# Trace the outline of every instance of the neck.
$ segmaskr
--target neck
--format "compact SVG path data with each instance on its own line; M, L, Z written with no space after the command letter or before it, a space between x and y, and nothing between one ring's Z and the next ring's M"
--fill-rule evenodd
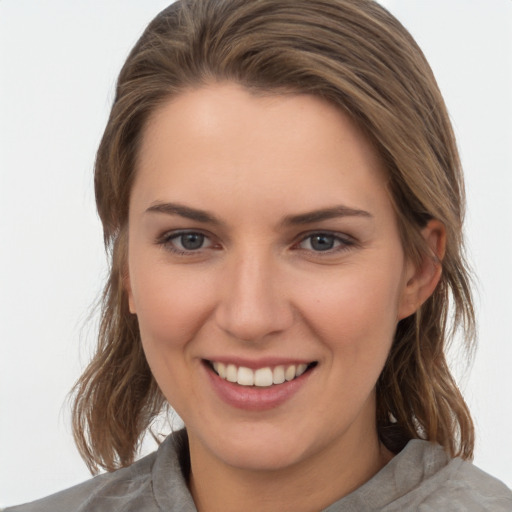
M199 512L238 512L242 509L246 512L293 511L298 512L324 509L331 504L352 492L374 476L392 457L391 453L380 444L375 430L370 437L368 432L358 433L357 440L352 435L325 448L321 453L288 467L268 471L246 469L227 465L205 452L203 447L192 438L190 445L191 463L190 490Z

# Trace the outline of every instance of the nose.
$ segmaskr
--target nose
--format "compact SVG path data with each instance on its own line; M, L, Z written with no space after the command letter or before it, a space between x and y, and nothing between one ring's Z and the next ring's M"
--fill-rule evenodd
M282 332L290 327L294 320L293 308L287 294L286 278L278 263L269 255L253 254L241 254L227 262L221 285L220 300L217 306L215 314L217 325L231 336L239 340L257 342Z

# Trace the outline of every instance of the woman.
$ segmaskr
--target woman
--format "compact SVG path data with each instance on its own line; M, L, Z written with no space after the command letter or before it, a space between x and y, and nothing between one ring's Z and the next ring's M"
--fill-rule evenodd
M112 472L19 510L422 510L511 510L512 498L507 488L461 459L471 460L474 441L471 416L447 368L443 350L451 329L462 323L471 341L474 314L462 248L463 186L456 148L446 111L428 64L406 30L379 5L368 1L192 1L174 3L152 22L128 58L119 78L116 98L97 157L95 180L97 203L113 265L104 298L103 319L97 353L77 385L74 419L76 440L90 469L104 468ZM133 464L139 439L168 401L180 414L187 429L168 438L156 453ZM450 296L454 305L453 325L447 313Z

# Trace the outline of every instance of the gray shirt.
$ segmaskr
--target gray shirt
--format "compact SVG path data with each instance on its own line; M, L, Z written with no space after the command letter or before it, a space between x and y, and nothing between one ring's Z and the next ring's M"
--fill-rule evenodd
M402 512L406 511L425 512L489 511L512 512L512 493L505 485L469 463L457 458L451 460L440 446L422 440L411 440L407 446L370 480L355 491L329 506L324 512L353 512L369 511ZM179 453L178 434L166 438L157 451L141 459L129 467L110 473L103 474L76 486L35 502L6 509L6 512L188 512L197 512L193 500L188 490L182 470L183 460L186 465L186 454Z

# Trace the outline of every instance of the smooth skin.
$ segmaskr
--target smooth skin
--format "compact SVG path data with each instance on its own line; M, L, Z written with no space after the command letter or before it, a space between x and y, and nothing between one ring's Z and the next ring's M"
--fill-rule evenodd
M129 240L126 284L131 312L138 317L144 351L159 388L184 421L190 439L191 475L189 486L199 511L309 511L322 509L366 482L393 457L379 442L375 421L375 385L388 355L398 321L411 314L430 296L440 278L440 265L432 258L415 267L404 255L394 210L386 187L386 173L373 146L344 113L323 100L309 95L256 95L233 83L218 83L186 91L168 101L155 112L144 131L129 208ZM229 358L261 362L274 358L317 362L298 391L278 407L263 411L243 410L226 403L212 388L206 362ZM445 235L442 224L433 219L422 232L435 255L442 259Z

